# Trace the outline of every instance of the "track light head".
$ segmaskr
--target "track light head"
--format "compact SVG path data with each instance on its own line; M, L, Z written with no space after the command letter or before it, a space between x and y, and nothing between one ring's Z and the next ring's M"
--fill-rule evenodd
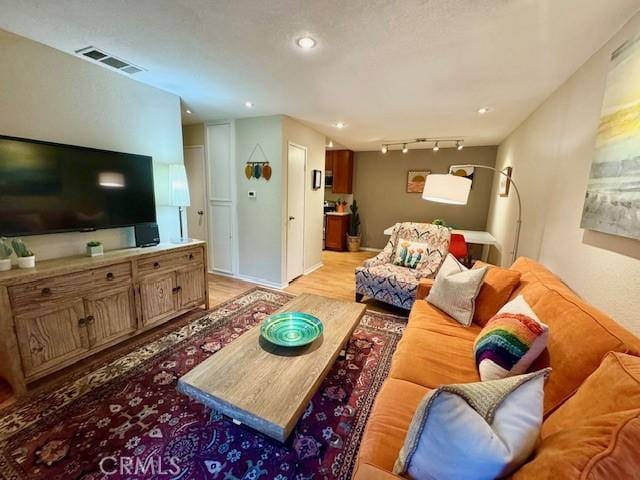
M439 143L440 142L436 141L433 147L433 151L435 152L439 151L440 147L439 148Z
M404 145L403 143L402 153L405 154L408 152L408 148L406 142Z
M386 145L382 145L381 152L382 154L386 154L388 151L388 146Z
M461 141L457 141L456 143L456 147L458 151L461 151L464 147L463 143Z

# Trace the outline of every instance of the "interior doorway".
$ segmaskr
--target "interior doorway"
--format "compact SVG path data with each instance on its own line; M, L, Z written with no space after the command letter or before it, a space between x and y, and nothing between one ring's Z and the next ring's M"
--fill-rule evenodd
M305 177L307 154L307 148L289 142L288 147L287 193L287 257L286 261L287 269L287 281L291 281L304 273L304 235L305 213Z
M187 208L187 215L188 237L200 240L208 241L206 218L206 173L204 147L202 144L197 146L188 146L184 147L184 160L190 192L191 206Z

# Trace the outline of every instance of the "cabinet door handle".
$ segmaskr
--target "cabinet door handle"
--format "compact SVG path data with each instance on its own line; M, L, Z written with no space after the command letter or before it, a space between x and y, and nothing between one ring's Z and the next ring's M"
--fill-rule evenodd
M43 351L44 347L41 345L40 345L36 347L32 347L32 352L35 353L39 353Z
M160 263L158 262L154 262L153 267L157 269L158 268L160 267Z
M113 273L112 272L108 272L106 275L106 279L109 281L115 280L114 279L115 277Z
M50 295L52 293L50 288L48 287L46 287L42 289L41 294L44 295Z
M190 253L188 257L190 259L188 260L193 260L194 256L193 253Z
M95 319L93 315L88 315L90 316L87 316L85 321L87 325L89 325L93 324Z
M172 291L175 294L181 291L182 287L181 286L177 286L173 288Z
M86 318L80 318L78 321L78 326L81 327L81 328L86 326L87 322Z

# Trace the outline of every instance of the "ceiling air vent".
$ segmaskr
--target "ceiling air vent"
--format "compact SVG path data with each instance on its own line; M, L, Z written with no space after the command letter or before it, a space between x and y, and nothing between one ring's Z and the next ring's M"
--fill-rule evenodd
M144 69L98 49L92 46L91 46L76 50L76 53L91 60L105 65L113 69L121 71L131 75L143 71Z

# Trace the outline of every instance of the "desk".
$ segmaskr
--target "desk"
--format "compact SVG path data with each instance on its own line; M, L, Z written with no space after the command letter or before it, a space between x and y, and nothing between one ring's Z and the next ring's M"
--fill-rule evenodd
M485 231L463 230L457 230L453 229L452 233L464 235L466 243L483 245L482 260L486 262L488 255L489 247L498 244L497 240L490 233ZM384 230L384 235L391 235L394 227L392 226Z

